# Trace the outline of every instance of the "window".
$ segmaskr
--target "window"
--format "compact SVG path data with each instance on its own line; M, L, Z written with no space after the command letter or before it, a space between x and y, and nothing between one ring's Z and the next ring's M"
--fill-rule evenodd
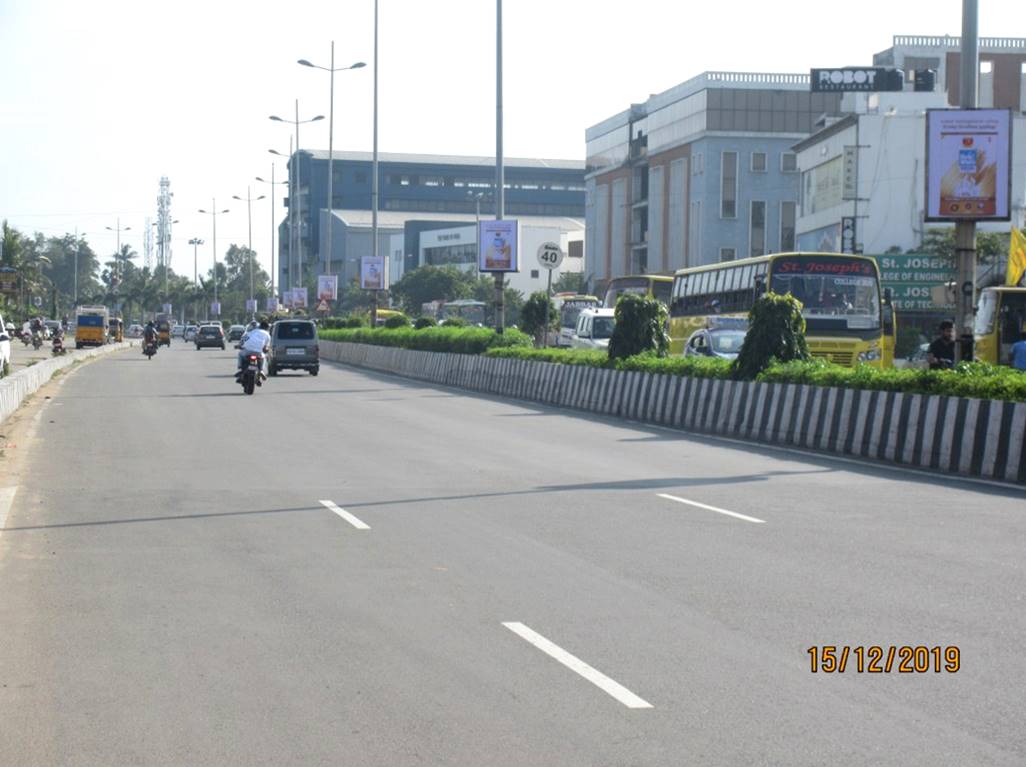
M539 277L539 270L535 269L530 271L530 275L531 279L538 279Z
M797 203L792 201L781 202L780 219L780 252L792 252L795 248L795 228Z
M722 262L727 261L731 261L735 260L736 256L736 248L719 248L720 260Z
M737 152L721 152L721 209L720 214L721 218L737 218L737 174L738 156Z
M766 251L766 203L763 201L752 201L750 205L750 229L749 233L750 241L750 251L749 256L754 257L764 255Z
M781 154L781 171L786 173L797 172L798 167L797 164L797 157L795 153L789 152L785 152Z
M701 175L704 170L703 153L698 153L693 156L692 163L692 175Z
M767 168L767 156L765 152L752 152L751 159L751 172L766 172Z
M366 172L360 171L355 172L355 182L358 184L365 184L367 181L367 176Z

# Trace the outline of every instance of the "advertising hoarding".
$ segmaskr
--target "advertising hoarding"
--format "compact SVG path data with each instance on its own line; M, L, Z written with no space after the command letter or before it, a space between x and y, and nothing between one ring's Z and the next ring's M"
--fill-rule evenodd
M1011 113L1007 109L927 110L926 165L926 221L989 220L1010 221Z
M956 279L957 269L956 259L927 254L890 254L875 256L880 270L881 288L891 288L893 305L898 312L954 311L955 307L951 303L939 304L935 303L932 297L934 288L945 286Z
M517 220L505 220L480 221L478 236L479 272L519 272L518 236L519 229Z
M337 300L337 291L338 279L337 275L318 275L317 296L318 301L333 301Z
M295 309L306 309L308 305L308 288L304 286L305 287L295 287L291 289L291 307Z
M361 258L361 272L360 285L362 289L371 290L383 290L387 289L387 282L388 274L386 264L386 260L384 256L366 256Z

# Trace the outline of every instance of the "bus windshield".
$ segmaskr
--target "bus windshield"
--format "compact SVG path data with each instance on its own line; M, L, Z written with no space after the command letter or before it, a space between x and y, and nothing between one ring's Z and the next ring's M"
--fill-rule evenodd
M672 287L672 279L666 278L658 280L649 277L639 276L615 278L610 282L605 294L603 305L608 308L614 308L619 297L625 294L633 294L647 296L651 288L653 297L669 306Z
M773 263L770 288L775 293L792 295L803 303L803 314L813 329L843 322L848 329L879 329L881 318L879 292L877 275L871 264L863 261L837 258L806 258L780 258Z
M581 311L586 308L593 308L597 307L599 303L597 298L570 298L563 301L560 309L561 323L561 328L572 329L576 327L578 317Z

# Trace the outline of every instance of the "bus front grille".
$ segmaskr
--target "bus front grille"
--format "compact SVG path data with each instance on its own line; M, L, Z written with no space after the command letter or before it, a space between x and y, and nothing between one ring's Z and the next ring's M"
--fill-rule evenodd
M852 366L854 353L849 351L810 350L812 356L818 358L826 360L832 363L844 366Z

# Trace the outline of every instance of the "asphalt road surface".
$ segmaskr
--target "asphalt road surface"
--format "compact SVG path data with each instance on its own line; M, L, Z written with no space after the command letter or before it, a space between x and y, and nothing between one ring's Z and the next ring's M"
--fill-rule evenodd
M503 765L617 767L689 765L1026 765L1026 600L1026 497L1024 493L691 437L652 428L484 397L325 364L318 377L283 373L247 398L233 381L234 353L175 346L148 362L136 348L81 366L3 425L0 555L0 765ZM847 657L844 673L812 672L809 648L828 645ZM887 663L891 647L926 647L927 672L898 672L901 650ZM882 647L878 664L861 648Z

